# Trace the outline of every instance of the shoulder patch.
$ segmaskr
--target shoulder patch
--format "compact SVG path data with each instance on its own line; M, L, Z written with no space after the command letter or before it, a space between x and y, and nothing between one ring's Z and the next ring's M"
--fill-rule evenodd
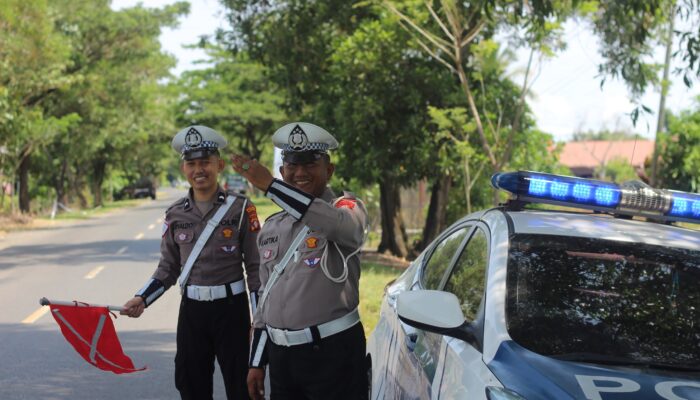
M260 230L260 224L257 215L257 213L255 205L251 203L249 203L249 204L245 209L245 211L247 215L249 223L249 229L251 232L255 232L259 230Z
M356 205L356 200L347 198L342 198L335 202L335 207L338 208L344 208L353 209Z
M162 232L161 236L164 237L167 232L169 228L169 224L167 220L163 222L162 231Z

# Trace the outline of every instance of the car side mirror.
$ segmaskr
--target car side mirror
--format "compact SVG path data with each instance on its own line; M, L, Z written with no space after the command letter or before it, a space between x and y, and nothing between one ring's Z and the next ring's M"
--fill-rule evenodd
M416 290L403 292L397 297L397 312L400 320L409 325L422 330L456 338L475 345L477 340L474 330L465 319L458 300L454 294L447 292L431 290Z

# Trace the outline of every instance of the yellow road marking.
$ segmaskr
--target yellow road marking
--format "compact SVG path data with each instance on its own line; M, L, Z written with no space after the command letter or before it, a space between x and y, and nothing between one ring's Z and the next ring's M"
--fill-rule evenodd
M29 324L33 323L40 318L49 311L50 307L48 306L42 306L27 317L23 320L21 322L25 324Z
M93 279L106 267L101 265L102 266L99 266L90 271L89 273L84 276L84 279Z
M152 224L148 226L148 229L151 230L155 228L155 224Z
M123 246L123 247L119 249L116 253L116 255L120 255L124 253L128 248L127 246Z
M138 240L144 237L144 233L140 233L136 235L134 239L137 240Z

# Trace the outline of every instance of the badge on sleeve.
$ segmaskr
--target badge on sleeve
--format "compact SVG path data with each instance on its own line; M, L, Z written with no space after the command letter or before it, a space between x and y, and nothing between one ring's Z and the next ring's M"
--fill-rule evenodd
M256 208L253 204L249 205L245 210L248 216L249 222L249 229L251 232L255 232L259 230L260 230L260 224L258 220Z
M335 203L335 207L338 208L343 208L354 209L355 205L356 205L356 201L351 199L344 198Z
M169 228L169 223L166 221L164 221L162 227L162 232L161 236L164 237L167 232Z

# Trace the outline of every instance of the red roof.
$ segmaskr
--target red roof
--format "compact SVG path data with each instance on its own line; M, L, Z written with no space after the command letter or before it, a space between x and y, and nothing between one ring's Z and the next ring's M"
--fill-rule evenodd
M643 167L645 160L653 155L654 145L654 141L648 140L622 140L620 141L587 141L567 142L564 146L560 158L560 163L572 169L577 168L594 169L605 164L609 161L615 158L623 158L629 162L633 167Z

